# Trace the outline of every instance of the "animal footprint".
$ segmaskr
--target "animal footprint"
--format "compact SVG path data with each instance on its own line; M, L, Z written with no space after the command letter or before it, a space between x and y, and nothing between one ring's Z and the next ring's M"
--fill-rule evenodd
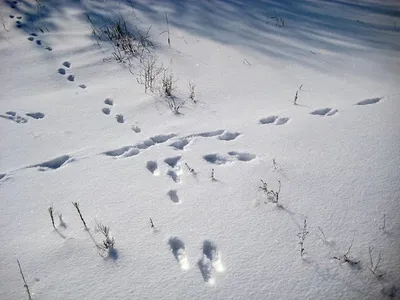
M119 149L108 151L104 152L105 155L115 157L123 157L125 158L135 156L139 154L140 152L140 150L135 147L131 146L126 146Z
M270 117L263 118L258 121L262 124L267 124L282 125L287 123L290 119L291 118L284 117L272 116L268 116Z
M71 62L67 61L66 61L61 64L67 68L70 68L71 66Z
M55 170L73 161L71 157L68 155L64 155L54 159L37 164L29 167L30 168L36 168L34 167L40 168L37 170L44 171L51 170Z
M140 133L141 132L141 128L140 127L136 125L132 125L131 129L136 133Z
M221 255L216 246L212 241L205 240L203 244L203 254L201 259L199 260L198 265L203 277L204 281L209 284L214 284L215 282L214 276L212 274L212 270L215 270L217 272L223 272L224 268L221 261Z
M212 265L210 260L204 255L203 255L201 259L198 262L198 266L201 273L205 282L208 284L213 285L215 284L215 279L212 275Z
M256 155L249 153L245 152L241 152L232 151L228 152L229 155L235 157L237 160L242 161L246 161L244 162L250 161L256 158Z
M104 108L102 108L102 112L106 115L109 115L111 112L110 108L106 107Z
M52 47L49 46L45 48L46 50L51 51L53 50Z
M35 119L43 119L45 116L46 115L40 112L36 112L34 113L26 113L26 115Z
M175 156L177 157L173 157L165 159L164 162L170 166L171 168L175 168L178 165L181 158L181 156Z
M29 41L34 41L34 37L32 36L31 36L27 38Z
M205 240L203 244L203 253L211 262L214 269L218 272L223 272L224 268L221 261L221 255L216 246L214 243L208 240Z
M180 163L181 157L182 156L175 156L177 157L173 157L165 159L164 162L169 165L170 168L167 172L167 176L171 177L174 182L179 183L180 181L180 176L182 173L182 168Z
M104 101L104 104L112 106L114 105L114 101L110 98L106 98Z
M170 237L168 241L171 250L175 258L179 265L182 270L188 270L189 268L189 262L186 254L185 245L178 237Z
M116 117L117 122L120 123L125 123L126 121L125 117L121 114L117 114Z
M160 174L160 172L158 168L158 165L156 161L148 161L147 160L146 167L154 176L159 176Z
M218 138L220 140L226 141L230 141L235 139L241 134L238 132L232 132L227 130L223 132Z
M179 198L177 194L177 190L170 190L167 194L172 202L175 203L180 203L180 202Z
M0 117L6 119L11 120L17 123L27 123L28 121L28 119L20 116L15 112L13 111L9 111L5 113L7 115L0 115Z
M372 99L367 99L357 102L356 105L366 105L375 104L379 102L382 98L370 98Z
M68 80L72 82L75 81L75 76L73 75L69 75L67 78Z
M327 108L320 108L322 109L317 109L311 112L310 114L314 115L325 116L331 116L335 115L338 111L337 109Z
M169 145L172 147L179 150L183 150L189 143L189 140L185 138L178 140L174 142L171 144Z
M220 165L226 164L229 160L223 156L219 154L208 154L203 156L203 159L210 163Z

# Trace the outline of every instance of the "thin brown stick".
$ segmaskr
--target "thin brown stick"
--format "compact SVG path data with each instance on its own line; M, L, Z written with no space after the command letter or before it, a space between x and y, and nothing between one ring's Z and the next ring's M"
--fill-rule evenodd
M32 300L32 298L30 292L29 287L27 283L21 267L19 260L17 258L17 262L19 267L20 273L24 283L24 286L28 295L28 299L31 300Z

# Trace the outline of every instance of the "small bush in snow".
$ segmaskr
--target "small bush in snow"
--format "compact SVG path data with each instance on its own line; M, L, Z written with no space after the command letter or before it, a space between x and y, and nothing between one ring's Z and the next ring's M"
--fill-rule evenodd
M306 254L304 246L304 242L309 232L307 230L307 223L305 219L302 231L297 234L300 240L299 242L300 248L300 254L302 258L304 254Z
M278 205L279 205L279 196L281 188L281 183L282 182L278 181L279 188L276 191L272 189L269 190L267 184L262 180L261 179L262 185L258 188L263 191L267 196L268 201L269 201Z
M104 240L103 240L102 244L98 244L98 246L101 250L106 251L113 251L115 242L115 240L110 234L110 228L96 221L96 229L101 232L104 236Z
M172 97L166 97L164 98L169 108L174 114L179 115L181 107L185 104L185 101L174 96L170 96Z
M134 57L142 59L145 52L149 53L151 48L154 46L149 37L150 27L145 34L135 26L128 26L123 16L121 14L117 19L108 18L105 25L101 26L97 26L92 20L87 11L86 15L92 27L92 33L97 40L98 41L105 41L110 42L113 47L113 55L116 60L121 63L130 63L130 59Z
M161 84L161 92L163 96L167 97L171 97L173 96L173 92L175 89L175 83L173 79L173 73L168 70L164 70L162 79Z
M378 268L381 261L381 253L378 254L378 258L376 263L374 263L372 256L373 249L375 248L369 246L370 267L369 265L368 268L372 273L373 275L379 279L383 277L386 273L380 272Z
M151 92L155 92L157 84L158 79L160 75L165 69L161 66L162 67L157 67L157 61L155 57L153 56L147 56L149 57L145 58L141 61L139 72L137 78L137 82L140 84L144 85L145 92L146 94L149 90Z
M334 256L333 258L340 261L342 263L347 263L351 266L356 267L354 266L359 266L360 261L358 261L350 257L350 251L352 247L354 239L354 237L346 253L340 256Z
M197 102L195 98L195 84L194 84L191 82L190 81L188 85L189 91L189 98L195 103Z

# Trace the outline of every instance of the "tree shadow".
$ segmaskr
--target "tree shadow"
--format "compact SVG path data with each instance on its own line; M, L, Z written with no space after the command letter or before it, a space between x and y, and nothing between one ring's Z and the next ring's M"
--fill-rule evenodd
M281 0L255 0L251 1L239 0L181 1L173 0L169 1L153 0L144 1L136 0L110 0L106 2L75 0L64 1L54 0L41 1L42 5L38 6L36 1L20 0L13 9L18 13L23 15L23 21L31 22L42 31L55 31L58 27L55 18L67 17L67 9L72 8L82 11L75 18L89 22L87 16L97 24L101 24L114 17L124 14L127 24L131 26L145 26L136 16L139 11L146 19L147 28L155 24L165 28L165 13L167 13L172 34L177 29L230 46L234 46L258 52L265 56L285 61L289 64L295 63L321 71L325 71L332 66L322 63L327 57L324 53L345 54L351 57L358 57L361 50L367 47L378 50L400 51L400 45L398 41L400 37L400 11L396 4L379 1L354 2L349 0L314 1L310 0L301 1ZM285 23L278 26L276 18L282 19ZM13 1L6 0L7 5L13 6ZM158 36L160 32L153 32L153 36ZM345 66L343 61L337 62Z

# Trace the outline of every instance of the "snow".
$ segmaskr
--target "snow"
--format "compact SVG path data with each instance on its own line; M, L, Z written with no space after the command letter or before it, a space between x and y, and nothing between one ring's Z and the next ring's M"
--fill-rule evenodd
M33 299L400 299L400 169L400 46L400 4L396 1L328 1L316 0L294 1L147 1L42 0L39 13L36 1L1 1L0 52L0 225L1 229L0 299L28 299L16 260L19 260ZM149 33L157 63L171 69L175 82L174 97L164 98L158 91L146 93L138 78L140 59L133 59L131 68L114 61L111 43L94 39L87 13L98 26L122 15L128 25ZM96 228L96 222L109 227L115 246L105 250L100 248L105 238ZM281 182L278 204L273 202L260 188L262 179L276 193ZM177 113L172 112L166 101L188 99ZM303 231L305 219L308 233L304 241L305 254L301 258L299 233ZM189 99L189 82L195 84L195 103ZM88 227L86 231L73 202L77 202ZM374 265L382 257L375 274L371 273L370 250ZM167 43L166 13L168 17L171 47ZM48 211L49 206L54 206L54 229ZM293 103L298 90L297 105Z

